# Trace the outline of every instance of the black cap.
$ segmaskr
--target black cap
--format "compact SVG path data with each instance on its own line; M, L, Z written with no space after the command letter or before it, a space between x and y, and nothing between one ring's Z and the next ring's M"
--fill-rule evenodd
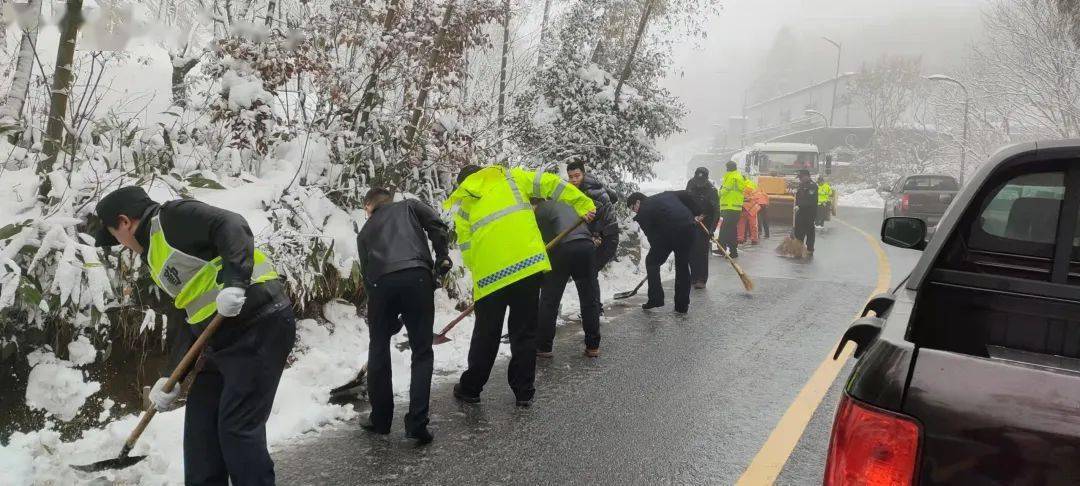
M116 227L119 215L140 215L149 207L155 203L140 186L124 186L108 194L101 199L96 206L95 213L101 221L102 225L95 236L95 246L100 247L114 246L120 243L108 232L108 227Z
M810 176L809 170L805 169L801 169L797 171L797 175L800 176L804 176L802 175L809 176Z
M695 176L699 177L703 177L707 178L709 175L709 170L705 167L698 167L695 171Z

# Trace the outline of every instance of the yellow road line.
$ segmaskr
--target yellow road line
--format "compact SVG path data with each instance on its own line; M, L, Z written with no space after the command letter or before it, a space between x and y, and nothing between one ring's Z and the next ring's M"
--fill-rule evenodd
M848 344L838 360L833 360L832 356L835 346L830 348L827 355L797 395L777 424L762 447L737 482L738 485L769 485L774 483L804 432L812 416L832 384L854 350L854 346ZM891 269L888 258L876 237L840 219L833 219L862 235L870 245L877 257L877 286L868 299L889 289L891 280Z

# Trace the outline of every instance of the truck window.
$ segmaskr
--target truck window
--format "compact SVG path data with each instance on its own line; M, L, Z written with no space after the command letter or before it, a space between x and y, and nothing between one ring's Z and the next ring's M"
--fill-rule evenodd
M1009 180L997 189L996 193L985 205L972 230L969 244L972 249L1001 253L1051 258L1056 235L1058 217L1064 197L1064 186L1065 176L1063 172L1047 172L1022 175Z
M907 191L921 190L922 191L954 191L959 189L957 181L951 177L943 176L915 176L908 179L903 189Z

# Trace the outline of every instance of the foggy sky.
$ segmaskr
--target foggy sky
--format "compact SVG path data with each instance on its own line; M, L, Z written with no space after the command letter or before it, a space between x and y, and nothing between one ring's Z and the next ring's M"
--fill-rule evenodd
M807 74L807 78L820 81L832 77L836 64L836 49L819 37L826 36L842 44L841 72L856 71L863 62L871 62L885 53L922 56L924 70L949 71L949 67L962 59L969 47L981 33L980 10L989 0L723 0L722 12L706 22L708 39L683 42L675 51L675 71L664 84L687 105L688 112L681 125L687 130L660 144L666 160L656 170L661 177L681 178L685 164L690 156L706 148L711 139L713 122L726 125L727 117L740 115L745 91L759 73L765 56L781 28L788 27L800 37L817 72Z

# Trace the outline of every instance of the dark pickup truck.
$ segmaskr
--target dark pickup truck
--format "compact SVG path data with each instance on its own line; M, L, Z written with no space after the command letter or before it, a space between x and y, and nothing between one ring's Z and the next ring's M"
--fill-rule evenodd
M848 341L854 342L857 362L847 383L833 426L825 479L827 485L868 484L1080 484L1080 171L1080 140L1029 143L1005 148L984 165L947 210L930 242L926 242L927 223L912 217L890 217L883 222L881 238L886 244L925 251L912 272L893 292L874 297L843 337L837 356Z
M941 217L958 192L959 185L954 177L942 175L913 175L899 178L893 185L882 186L879 190L885 201L884 217L901 216L907 216L921 219L931 226L937 225Z

